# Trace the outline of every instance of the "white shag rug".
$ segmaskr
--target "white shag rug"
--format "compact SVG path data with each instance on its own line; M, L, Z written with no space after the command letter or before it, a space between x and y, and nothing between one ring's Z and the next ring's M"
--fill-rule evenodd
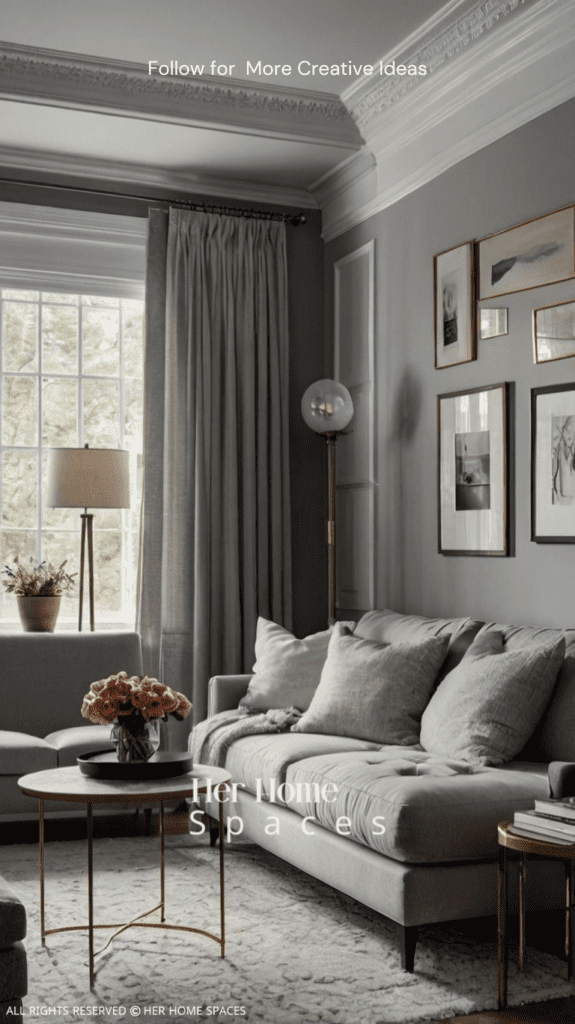
M441 925L422 928L417 948L414 975L401 971L397 927L368 909L247 842L226 846L226 958L221 960L219 946L205 936L135 927L124 932L96 959L96 987L90 992L87 965L87 932L77 931L48 936L44 949L39 938L38 852L34 845L0 846L0 870L26 904L28 919L29 992L24 1001L24 1018L51 1016L70 1022L90 1019L185 1021L248 1021L252 1024L305 1024L319 1021L334 1024L421 1024L438 1018L496 1008L496 942L474 942L471 928ZM103 838L94 841L95 921L126 922L156 904L159 899L158 838ZM219 933L218 853L201 837L166 836L166 894L168 922L190 925ZM45 867L47 928L87 922L87 862L85 841L46 843ZM574 994L574 985L567 982L564 962L528 947L525 973L519 973L513 948L509 959L509 1006ZM96 950L105 944L109 934L99 929L95 934Z

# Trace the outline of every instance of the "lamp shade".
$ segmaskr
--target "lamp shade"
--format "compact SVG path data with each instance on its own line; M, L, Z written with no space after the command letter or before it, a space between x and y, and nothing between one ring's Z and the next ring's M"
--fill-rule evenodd
M353 415L353 404L349 391L337 381L329 379L321 379L310 385L303 395L301 405L302 415L307 425L313 430L320 434L341 431L348 425Z
M130 508L129 475L129 454L126 450L110 449L94 449L86 448L59 448L51 449L48 454L48 481L46 503L48 507Z

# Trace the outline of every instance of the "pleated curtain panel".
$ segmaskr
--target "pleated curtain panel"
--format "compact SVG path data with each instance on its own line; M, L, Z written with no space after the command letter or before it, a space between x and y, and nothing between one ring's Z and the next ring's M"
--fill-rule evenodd
M146 671L187 695L194 705L194 722L204 718L207 711L207 686L211 675L251 671L257 614L291 627L291 571L288 412L289 351L285 225L280 222L174 209L150 211L146 299L144 496L142 518L138 624L142 639ZM182 723L169 732L171 749L184 748L191 722Z

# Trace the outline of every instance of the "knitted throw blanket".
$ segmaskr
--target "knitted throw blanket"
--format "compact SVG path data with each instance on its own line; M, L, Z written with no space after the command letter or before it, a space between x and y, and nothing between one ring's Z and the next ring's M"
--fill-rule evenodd
M194 764L202 764L220 767L225 767L228 749L233 742L243 736L249 735L289 731L291 727L301 716L301 712L292 706L288 709L276 709L263 713L254 713L245 708L221 712L198 724L194 729L190 737L190 747Z

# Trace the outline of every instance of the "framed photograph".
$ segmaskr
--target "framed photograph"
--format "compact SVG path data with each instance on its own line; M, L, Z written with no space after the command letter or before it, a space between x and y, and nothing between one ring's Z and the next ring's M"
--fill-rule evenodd
M481 308L479 312L479 335L481 340L502 336L508 334L508 308Z
M441 368L474 360L476 356L475 344L474 249L473 243L469 242L434 256L434 306L435 328L435 368Z
M507 475L507 383L438 396L438 551L446 555L479 555L502 556L508 554Z
M532 389L531 396L532 463L531 468L531 539L538 543L575 543L575 382Z
M479 258L479 299L481 300L554 283L574 277L575 269L574 206L570 206L537 218L516 227L499 232L478 242Z
M566 358L575 355L575 300L550 305L533 310L533 326L534 362L538 363Z

